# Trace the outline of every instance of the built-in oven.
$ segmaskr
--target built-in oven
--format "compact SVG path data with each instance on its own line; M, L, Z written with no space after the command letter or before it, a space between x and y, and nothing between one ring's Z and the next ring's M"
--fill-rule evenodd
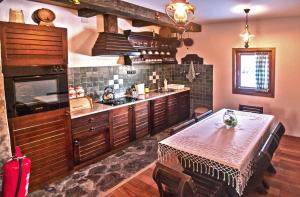
M21 116L53 110L68 107L69 105L68 91L67 70L62 66L28 66L16 67L10 66L3 69L5 90L7 113L8 117L11 118Z

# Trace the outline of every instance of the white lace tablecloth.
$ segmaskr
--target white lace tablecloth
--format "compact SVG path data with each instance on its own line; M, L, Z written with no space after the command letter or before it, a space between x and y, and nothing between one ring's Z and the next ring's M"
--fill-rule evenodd
M182 166L192 168L194 172L204 173L218 178L223 176L223 181L234 187L239 195L242 195L244 189L248 181L252 174L252 168L253 160L265 142L269 135L274 123L274 116L270 115L250 113L248 112L235 111L236 116L239 124L234 128L227 129L223 122L223 115L227 109L222 109L209 117L191 126L168 138L158 143L158 150L159 160L163 163L169 159L174 159L174 154L178 157Z

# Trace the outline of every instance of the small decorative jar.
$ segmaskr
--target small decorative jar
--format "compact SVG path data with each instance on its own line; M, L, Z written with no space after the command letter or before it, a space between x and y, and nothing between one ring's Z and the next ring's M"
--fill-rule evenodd
M223 121L228 128L232 128L236 126L238 122L235 114L234 111L230 110L228 110L224 113L223 117Z
M76 92L77 98L84 97L84 90L81 86L77 86L75 90Z
M73 86L69 86L69 99L73 99L76 98L76 92Z

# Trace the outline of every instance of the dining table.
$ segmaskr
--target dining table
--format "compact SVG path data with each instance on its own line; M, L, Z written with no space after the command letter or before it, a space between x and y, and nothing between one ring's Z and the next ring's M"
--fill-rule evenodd
M175 158L184 169L189 168L196 174L204 174L215 178L224 182L235 190L239 197L242 195L248 181L253 173L254 160L263 146L270 134L272 129L276 123L274 115L260 114L232 110L236 117L238 124L234 127L230 127L226 126L223 120L223 116L228 109L221 109L208 117L173 135L163 140L158 143L158 158L161 163L165 163Z

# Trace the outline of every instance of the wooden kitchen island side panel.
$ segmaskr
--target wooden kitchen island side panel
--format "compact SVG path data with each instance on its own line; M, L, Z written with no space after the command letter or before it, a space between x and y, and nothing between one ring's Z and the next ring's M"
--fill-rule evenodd
M23 154L32 160L30 180L30 191L40 188L50 182L62 177L66 176L73 166L72 164L71 137L69 127L70 116L69 115L69 108L51 111L13 118L9 119L9 124L11 136L12 147L20 146Z

